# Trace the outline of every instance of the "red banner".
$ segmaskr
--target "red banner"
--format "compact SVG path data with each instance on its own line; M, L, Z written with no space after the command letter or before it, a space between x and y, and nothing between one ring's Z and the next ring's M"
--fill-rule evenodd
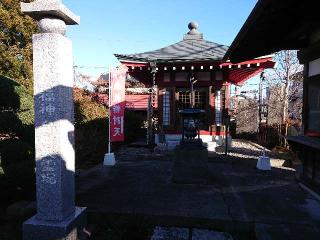
M126 67L122 65L122 66L111 71L111 84L110 88L111 92L110 107L110 134L111 142L119 142L124 141L124 123L125 101L125 83L127 71Z

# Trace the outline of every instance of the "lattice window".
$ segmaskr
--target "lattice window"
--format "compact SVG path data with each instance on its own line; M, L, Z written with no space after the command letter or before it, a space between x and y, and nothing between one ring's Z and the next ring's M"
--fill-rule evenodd
M163 120L162 118L163 122L163 125L166 126L170 125L170 93L169 91L165 91L163 94Z
M205 110L206 108L207 101L206 100L207 97L206 92L202 91L194 91L195 108L197 108ZM179 91L178 93L179 97L178 99L179 105L179 109L191 108L191 105L190 101L191 95L190 91Z
M222 98L221 95L221 91L216 91L215 94L215 121L216 125L221 125L222 123L222 109L221 105L222 106L221 102Z
M195 108L201 109L204 110L206 109L206 94L205 92L195 91Z
M171 80L171 73L164 73L163 80L165 82L170 82Z
M190 102L190 92L188 91L179 91L178 93L178 97L179 109L191 108L189 107L191 107Z
M309 131L320 132L320 85L319 83L315 84L313 83L309 83L309 85L308 92L309 90L308 97L308 103L309 107L308 116L308 129Z

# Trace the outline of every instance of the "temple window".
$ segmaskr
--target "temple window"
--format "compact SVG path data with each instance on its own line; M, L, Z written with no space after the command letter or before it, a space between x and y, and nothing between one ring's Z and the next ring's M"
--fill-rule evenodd
M308 119L308 127L309 131L316 132L320 132L320 83L318 82L312 82L314 83L309 83L309 96L308 94L309 99L308 100L309 104Z
M163 120L162 118L163 122L163 125L166 126L170 125L170 93L169 91L165 91L163 94Z
M309 77L314 76L320 74L320 58L317 59L310 62L309 63L309 71L308 73Z
M191 107L190 100L191 94L189 90L182 90L178 91L178 105L179 109L184 109L189 108ZM195 90L194 93L194 98L195 108L206 110L207 108L207 93L204 91L199 91Z
M164 73L163 80L165 82L170 82L171 78L171 73Z
M179 109L191 108L190 107L190 91L183 91L183 90L178 92L178 105Z
M210 81L211 77L211 73L209 72L199 72L195 74L197 75L196 76L197 80L202 81Z
M188 77L189 74L185 72L177 72L175 75L175 81L187 81Z
M215 80L219 81L223 80L223 75L222 71L216 71L215 74Z
M222 118L221 101L221 92L220 90L215 92L215 121L216 125L221 125L222 123Z
M308 92L307 95L308 97L306 109L307 109L306 113L307 132L319 134L320 132L320 69L320 58L314 60L309 62L308 74L309 78L306 82L306 87Z
M195 92L195 108L202 109L202 110L206 110L206 92L196 91Z

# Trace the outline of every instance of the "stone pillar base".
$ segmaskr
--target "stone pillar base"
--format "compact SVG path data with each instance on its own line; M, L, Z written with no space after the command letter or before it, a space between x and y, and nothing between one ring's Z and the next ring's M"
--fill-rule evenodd
M262 170L271 170L270 158L267 156L263 156L265 155L261 156L260 156L257 162L257 166L256 164L257 169Z
M104 156L104 160L103 165L106 166L114 166L116 164L115 157L114 153L106 153Z
M23 223L23 240L77 240L79 235L82 230L86 225L86 208L76 207L75 213L71 216L66 219L66 220L58 222L45 221L39 220L34 216Z
M173 183L184 184L207 184L209 175L208 160L208 150L204 147L200 147L196 146L195 148L190 145L185 147L178 146L175 150L174 159L173 174L172 179Z

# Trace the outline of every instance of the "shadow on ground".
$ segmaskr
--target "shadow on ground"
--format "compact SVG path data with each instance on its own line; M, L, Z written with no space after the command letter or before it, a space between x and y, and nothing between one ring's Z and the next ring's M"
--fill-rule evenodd
M103 226L121 226L124 221L129 227L141 221L146 230L158 225L192 228L209 229L231 233L235 239L266 239L262 237L268 236L272 239L318 239L320 226L320 204L311 196L301 189L295 179L294 169L274 168L270 171L259 171L255 168L256 160L256 152L250 157L224 156L220 153L210 157L209 162L210 179L208 184L204 185L188 184L174 184L171 180L173 163L170 156L152 158L152 154L148 154L150 158L134 161L119 156L117 166L111 167L97 166L88 171L83 172L76 177L77 195L77 205L88 206L89 222ZM130 155L130 149L126 149L126 156ZM139 154L135 152L135 159L139 159Z

